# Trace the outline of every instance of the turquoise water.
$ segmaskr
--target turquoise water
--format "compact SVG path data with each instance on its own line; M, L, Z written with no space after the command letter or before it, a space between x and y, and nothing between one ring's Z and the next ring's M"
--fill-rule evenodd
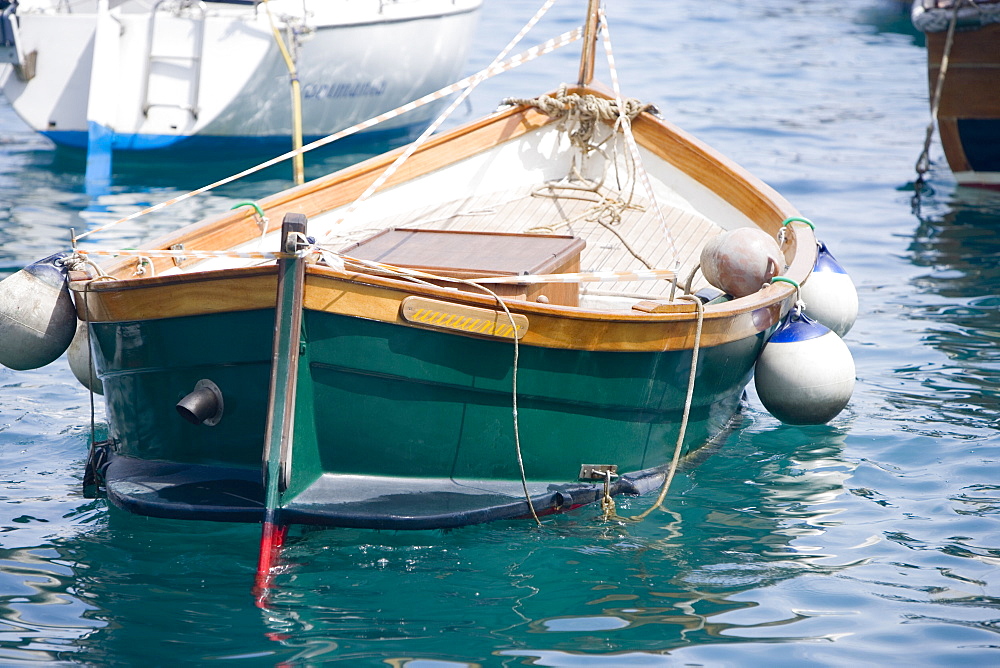
M608 11L625 93L657 103L665 115L750 169L788 197L810 219L858 284L862 314L847 340L857 363L858 388L848 409L827 427L782 427L752 397L741 428L675 480L664 511L638 524L603 523L592 508L545 520L544 527L511 521L447 532L389 533L337 530L295 531L268 607L256 608L251 592L260 528L137 518L82 496L80 486L90 420L90 399L61 360L39 371L0 370L0 665L314 665L326 662L418 668L465 665L628 666L671 665L998 665L1000 652L1000 194L956 187L935 139L929 192L914 212L911 187L928 117L924 44L908 25L904 3L887 0L612 2ZM202 185L245 164L119 162L110 193L91 197L84 192L82 159L57 152L25 128L0 100L0 276L65 246L68 235ZM288 184L286 169L276 169L174 208L170 214L116 228L101 239L126 246ZM532 95L576 77L576 55L566 52L486 84L458 120L489 111L504 95ZM470 69L485 65L541 2L487 0ZM578 24L578 2L557 7L531 44ZM621 514L639 513L653 502L645 497L621 501ZM327 157L308 167L313 175L351 158Z

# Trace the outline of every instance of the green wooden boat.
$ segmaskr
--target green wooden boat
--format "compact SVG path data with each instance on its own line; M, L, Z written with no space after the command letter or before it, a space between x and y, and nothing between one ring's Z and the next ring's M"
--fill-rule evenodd
M591 83L598 4L592 1L578 85L539 98L513 101L503 110L409 148L381 156L256 202L262 214L247 206L192 225L106 263L103 276L75 271L70 282L78 317L88 324L92 363L104 389L109 434L91 457L111 502L131 512L160 517L388 529L441 528L562 511L617 494L650 492L661 484L678 458L716 438L732 421L762 349L814 267L818 245L812 229L780 195L735 164L653 113ZM719 290L699 270L707 242L746 229L771 238L779 261L751 269L749 291Z

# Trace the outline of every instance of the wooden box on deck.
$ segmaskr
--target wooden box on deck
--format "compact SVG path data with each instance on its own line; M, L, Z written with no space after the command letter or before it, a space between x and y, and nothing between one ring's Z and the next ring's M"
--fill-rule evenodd
M584 240L571 236L462 231L449 231L399 228L386 230L344 249L343 253L350 257L418 270L447 277L470 279L504 276L579 272L580 256L585 244ZM502 297L571 306L579 305L579 283L541 283L537 284L487 284L489 288ZM440 285L483 294L481 290L461 283L430 281Z

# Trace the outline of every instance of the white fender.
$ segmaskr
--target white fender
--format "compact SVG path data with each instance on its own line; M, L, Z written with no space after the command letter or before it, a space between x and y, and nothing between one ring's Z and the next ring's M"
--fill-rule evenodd
M67 286L67 271L60 261L68 254L58 253L28 266L0 282L0 364L16 370L35 369L49 364L65 352L76 331L76 311Z
M78 321L78 326L75 334L67 350L67 360L71 370L79 382L94 393L103 395L103 383L97 375L90 359L90 353L87 329L87 322Z

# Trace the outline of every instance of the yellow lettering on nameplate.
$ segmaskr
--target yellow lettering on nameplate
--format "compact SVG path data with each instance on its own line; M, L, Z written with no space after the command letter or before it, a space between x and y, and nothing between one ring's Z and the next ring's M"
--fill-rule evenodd
M479 308L443 301L412 296L404 299L402 303L402 317L409 322L447 330L504 338L522 338L528 329L528 319L524 315L512 313L510 318L505 311Z

